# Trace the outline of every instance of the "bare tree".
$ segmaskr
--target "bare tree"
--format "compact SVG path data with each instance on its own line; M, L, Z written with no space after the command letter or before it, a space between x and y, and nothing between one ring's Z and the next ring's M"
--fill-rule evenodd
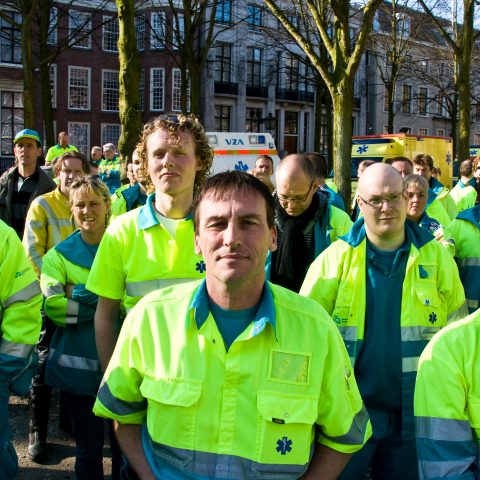
M419 26L418 22L407 30L406 14L409 10L408 1L398 5L397 0L393 0L389 3L383 2L378 10L378 30L372 36L367 47L374 57L378 74L385 88L387 111L387 133L394 133L394 119L397 110L395 100L396 85L405 74L404 63L409 57L409 53L413 45Z
M455 153L457 158L461 159L468 158L470 137L471 116L471 71L474 40L479 37L480 32L475 32L474 26L475 12L478 1L472 0L452 0L452 2L440 1L434 3L418 0L445 41L447 47L452 51L453 59L453 75L456 95L458 99L458 120L456 136L456 146ZM451 27L447 26L440 16L444 16L449 13L451 14Z
M354 79L371 30L375 12L382 0L368 0L361 9L344 0L329 1L323 0L292 0L287 6L279 1L271 0L264 0L266 5L285 27L291 36L305 52L314 67L321 75L332 97L334 114L333 127L333 152L335 179L346 205L350 205L351 186L350 177L352 119L354 99ZM320 54L320 45L310 43L308 31L317 32L328 55L328 63ZM303 32L292 21L288 11L294 9L295 16L304 19L309 25L309 29ZM351 36L352 19L351 14L355 17L359 30L354 43Z

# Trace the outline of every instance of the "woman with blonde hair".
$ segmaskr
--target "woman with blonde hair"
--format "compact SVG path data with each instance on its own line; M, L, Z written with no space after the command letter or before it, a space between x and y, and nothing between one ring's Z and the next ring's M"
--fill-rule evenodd
M103 420L96 417L92 412L95 397L102 375L95 344L94 317L98 297L84 287L99 244L108 224L111 200L108 188L100 179L88 176L76 180L70 187L70 207L77 230L63 241L47 252L44 258L41 275L41 286L45 299L44 307L47 314L58 327L52 339L45 377L46 383L59 389L71 424L76 445L76 456L75 469L78 480L103 479Z

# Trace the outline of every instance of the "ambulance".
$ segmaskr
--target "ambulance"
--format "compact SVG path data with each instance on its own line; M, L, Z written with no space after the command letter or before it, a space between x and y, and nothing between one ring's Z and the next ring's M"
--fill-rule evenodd
M268 133L251 133L229 132L207 132L208 141L214 152L214 156L212 168L212 174L230 170L250 171L254 169L255 165L255 161L260 154L269 155L273 160L275 169L280 160L272 135Z
M380 162L392 157L403 156L411 160L418 154L429 154L433 159L434 165L441 169L440 181L448 188L452 188L453 160L453 146L451 137L440 137L405 134L385 134L376 136L356 136L352 138L352 177L356 177L359 163L364 160L372 160Z

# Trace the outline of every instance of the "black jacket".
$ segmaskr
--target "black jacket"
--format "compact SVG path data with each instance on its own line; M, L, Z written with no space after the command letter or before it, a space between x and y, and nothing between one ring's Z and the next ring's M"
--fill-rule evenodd
M3 173L3 174L0 178L0 219L4 221L6 224L11 226L12 222L12 198L14 183L18 169L16 166ZM33 199L40 195L50 192L56 188L56 184L37 164L36 171L38 174L38 179L36 187L29 200L28 209Z

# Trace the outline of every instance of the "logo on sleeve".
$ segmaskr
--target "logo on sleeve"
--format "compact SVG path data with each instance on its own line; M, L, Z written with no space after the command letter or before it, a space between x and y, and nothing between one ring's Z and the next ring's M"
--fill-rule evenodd
M277 444L276 451L282 455L287 455L285 454L291 452L292 448L291 446L293 442L285 436L281 439L277 440Z
M31 267L28 267L20 271L18 271L16 272L14 278L18 278L25 274L30 268Z

